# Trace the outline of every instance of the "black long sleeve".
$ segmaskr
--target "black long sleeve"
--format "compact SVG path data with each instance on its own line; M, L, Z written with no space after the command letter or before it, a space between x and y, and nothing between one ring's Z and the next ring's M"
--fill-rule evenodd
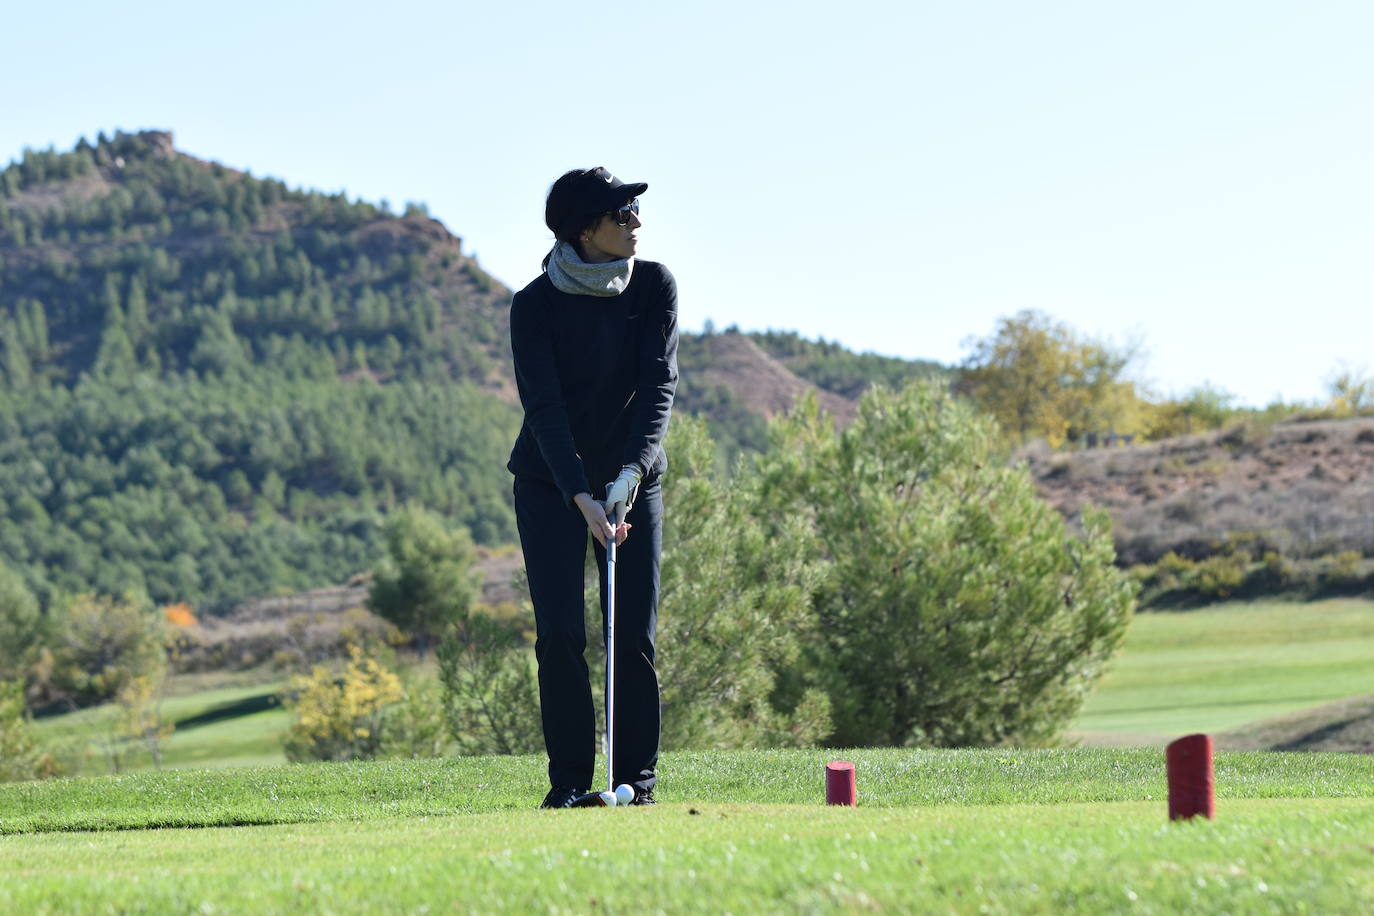
M525 439L526 430L532 434L545 463L566 500L570 502L577 493L592 491L574 441L549 322L540 303L521 303L518 293L512 306L511 321L512 347L517 386L526 416L520 438Z
M584 490L597 496L624 464L636 463L647 477L661 473L667 465L661 444L667 429L677 380L677 297L675 279L661 263L638 261L626 292L614 297L580 296L559 292L544 274L516 294L512 303L511 332L516 378L525 418L507 467L514 473L553 481L568 501Z
M645 327L641 335L638 359L638 378L630 434L626 441L622 465L637 464L644 475L649 475L667 431L678 378L677 359L678 339L677 316L677 294L675 278L664 268L662 294L663 309L653 313L655 322Z

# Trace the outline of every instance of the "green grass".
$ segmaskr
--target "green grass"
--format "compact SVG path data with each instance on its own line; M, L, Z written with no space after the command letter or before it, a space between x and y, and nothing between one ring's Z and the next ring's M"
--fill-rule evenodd
M0 787L0 887L0 912L279 912L556 911L777 912L880 909L953 912L1356 912L1374 909L1374 767L1354 755L1233 753L1218 755L1218 821L1169 824L1164 816L1162 758L1156 750L854 751L843 754L858 764L860 809L821 806L825 754L806 750L666 755L660 806L645 809L544 812L529 810L542 786L542 760L535 757L311 765L269 769L178 771ZM191 830L141 829L160 824L241 823L258 819L262 826Z
M281 741L288 725L288 713L279 707L243 715L233 715L208 723L183 725L162 742L163 767L248 766L286 763ZM74 768L74 775L96 775L112 771L105 750L108 743L114 707L109 704L37 720L34 727L39 740L61 749L63 759ZM172 722L183 721L256 698L276 693L283 686L279 680L262 683L222 687L167 696L161 705L164 718ZM151 754L141 745L130 743L125 746L127 757L123 768L130 770L152 768ZM172 678L172 686L179 691L194 689L198 678Z
M1123 648L1073 727L1073 734L1093 744L1108 740L1114 735L1148 744L1191 732L1217 732L1355 695L1374 692L1374 603L1366 600L1333 600L1316 602L1235 604L1184 612L1157 612L1136 615Z
M526 810L541 797L546 784L542 756L306 764L286 767L146 772L115 776L0 785L0 833L264 824ZM841 756L857 764L861 804L867 808L955 805L969 806L1162 800L1166 790L1161 752L1147 749L1067 749L1046 751L858 749L847 751L789 750L679 753L666 755L661 763L663 800L703 804L727 798L733 803L812 804L823 798L824 762ZM1362 756L1237 752L1218 754L1216 770L1220 798L1374 797L1374 767Z
M1068 738L1095 746L1117 745L1158 746L1179 735L1197 731L1213 733L1252 726L1276 716L1374 692L1374 601L1333 600L1324 602L1233 604L1195 611L1142 613L1134 619L1124 648L1072 727ZM286 712L277 708L180 729L164 742L164 767L251 766L285 763L281 742L289 721ZM172 678L163 711L170 719L181 720L280 689L279 675L249 671L239 675L184 675ZM96 775L111 771L100 740L108 707L40 720L36 725L41 741L64 743L77 774ZM147 750L133 747L124 768L138 771L152 766Z
M1374 693L1306 709L1297 713L1270 719L1221 734L1217 738L1219 745L1231 750L1279 750L1338 751L1374 754Z

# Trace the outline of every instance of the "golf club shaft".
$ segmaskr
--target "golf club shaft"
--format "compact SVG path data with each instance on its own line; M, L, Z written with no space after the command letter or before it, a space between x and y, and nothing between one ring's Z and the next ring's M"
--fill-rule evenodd
M607 638L606 687L607 783L609 791L614 792L614 740L615 662L614 641L616 545L613 538L607 542L607 612L606 616Z
M606 717L607 791L614 792L614 744L615 668L614 629L616 604L615 597L615 570L617 547L614 533L606 543L607 573L606 643L607 652L605 701ZM626 506L622 503L615 507L611 521L617 530L626 517Z

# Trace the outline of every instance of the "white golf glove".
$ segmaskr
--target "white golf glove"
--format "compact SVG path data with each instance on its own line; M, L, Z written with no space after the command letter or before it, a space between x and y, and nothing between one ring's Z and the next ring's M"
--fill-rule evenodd
M606 513L609 519L614 523L617 507L623 504L626 515L633 504L642 475L637 465L624 465L621 470L616 480L608 485L605 506Z

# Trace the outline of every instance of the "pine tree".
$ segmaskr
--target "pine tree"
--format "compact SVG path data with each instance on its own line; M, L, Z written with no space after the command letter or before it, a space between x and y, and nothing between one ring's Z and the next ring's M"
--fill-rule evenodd
M242 344L235 332L225 304L234 295L228 292L221 302L221 307L207 317L190 356L190 365L201 373L226 374L240 369L248 362Z
M106 326L111 322L109 317L112 312L120 313L120 320L122 324L122 310L123 302L119 287L120 274L108 271L105 275L101 302L106 319Z
M3 359L3 367L5 378L11 388L19 388L27 385L32 380L32 368L24 347L21 341L19 332L14 322L8 321L4 324L3 337L0 341L0 359Z
M126 303L126 329L132 340L140 342L150 329L147 300L144 281L141 275L135 274L130 281Z
M346 344L342 337L336 337L333 340L333 357L336 371L341 373L347 371L349 367L349 352Z
M32 338L27 342L29 350L40 360L46 360L49 356L49 334L45 308L42 302L36 299L29 299L27 307L28 319L26 324Z
M94 367L95 373L102 378L115 379L125 377L135 369L137 364L135 350L127 332L124 315L117 302L118 296L117 288L111 294L111 286L108 280L111 275L107 275L106 298L108 303L112 296L115 301L109 304Z
M138 365L133 345L123 327L116 325L107 328L102 334L99 351L94 366L95 373L99 376L110 379L119 379L125 377Z

